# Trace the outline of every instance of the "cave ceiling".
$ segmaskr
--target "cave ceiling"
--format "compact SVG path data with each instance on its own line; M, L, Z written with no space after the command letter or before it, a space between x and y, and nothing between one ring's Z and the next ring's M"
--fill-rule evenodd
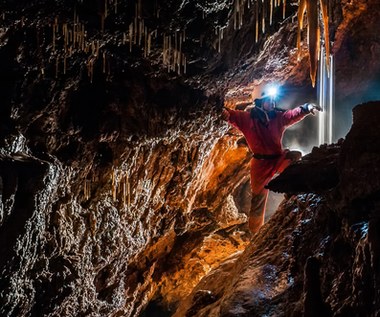
M230 96L247 94L247 90L256 87L262 83L275 81L284 84L308 87L313 82L307 76L315 77L315 61L309 63L307 52L317 33L330 32L331 51L336 57L337 84L338 98L348 96L354 87L364 90L369 86L367 78L377 79L379 66L373 59L378 52L378 44L370 22L375 22L376 14L369 15L369 10L376 2L322 1L318 13L309 13L317 10L318 6L310 7L308 1L301 1L300 8L297 1L196 1L84 1L2 1L2 44L4 57L14 59L16 53L19 76L23 73L26 80L22 88L39 78L45 82L54 81L55 87L69 91L71 86L80 82L94 83L98 80L114 83L120 89L125 82L131 90L136 85L151 89L157 100L148 100L147 103L158 104L165 98L165 85L187 90L200 89L200 95L215 95L222 98L230 91ZM360 74L360 63L374 62L372 69ZM354 74L363 78L359 87L353 83ZM306 25L305 31L297 32L299 25ZM307 22L315 16L316 21ZM312 26L319 23L320 29ZM369 42L362 42L368 36ZM185 98L180 104L187 104ZM324 42L329 35L325 33ZM370 46L365 50L364 44ZM11 69L4 68L5 73Z

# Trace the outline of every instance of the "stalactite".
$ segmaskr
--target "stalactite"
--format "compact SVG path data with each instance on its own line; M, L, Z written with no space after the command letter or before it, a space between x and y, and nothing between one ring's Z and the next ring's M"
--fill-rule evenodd
M166 37L164 33L163 38L163 56L162 54L163 58L163 63L165 66L166 52Z
M127 197L127 205L129 211L131 207L131 197L130 182L129 177L127 172L126 177L126 183L127 187L126 191Z
M256 24L255 31L255 40L256 44L258 42L259 30L259 6L258 1L256 1L255 8L255 20Z
M244 7L244 2L241 2L240 6L239 15L239 28L240 30L243 24Z
M101 22L101 32L103 33L104 32L105 22L105 18L104 14L101 14L101 18L100 16Z
M328 75L329 75L330 63L330 51L329 32L329 20L328 13L327 0L320 0L320 7L321 7L323 23L324 37L325 57L326 67Z
M139 19L138 26L138 46L141 46L142 34L143 33L142 30L143 29L142 25L142 21L140 20Z
M76 10L74 7L74 12L73 27L73 42L75 48L76 33Z
M103 65L102 69L103 73L106 73L106 52L103 52L102 57L103 55Z
M129 40L130 52L132 51L133 37L133 21L129 26Z
M303 28L304 12L305 14L306 8L306 0L299 0L299 4L297 17L298 21L297 38L297 44L298 56L298 60L300 60L301 50L301 32Z
M95 61L96 63L96 58L95 56L91 56L88 61L87 64L88 71L88 75L90 79L91 84L93 81L94 67Z
M221 50L221 30L219 26L218 28L218 50L219 54Z
M154 9L154 15L158 20L159 16L159 10L160 12L157 0L155 0Z
M307 7L308 29L308 35L309 53L310 71L310 75L313 88L315 85L316 75L318 59L320 44L320 31L318 23L319 16L318 15L318 5L316 1L307 1Z
M138 15L137 13L138 18L141 18L142 14L141 15L142 11L142 4L141 0L138 0L137 4L138 6Z
M91 195L91 193L92 181L89 179L85 179L84 184L84 198L86 201L90 199Z
M55 72L55 76L56 80L58 78L59 66L59 57L57 54L56 58L56 62L55 69L56 70Z
M53 39L52 41L53 51L57 50L56 49L56 34L58 30L58 17L55 17L54 23L52 27Z
M265 3L263 0L262 15L262 32L264 35L265 31L265 18L266 12L265 7Z
M94 54L97 58L99 56L100 42L98 39L96 42L95 54Z
M274 10L273 5L273 0L270 0L270 15L269 24L272 25L273 13L273 8Z
M137 43L138 29L138 20L137 15L134 20L133 31L133 44L136 44ZM137 12L137 9L136 10Z
M152 33L149 33L148 38L147 50L148 52L147 51L148 55L149 55L151 51L151 45Z
M82 31L81 32L82 36L81 47L82 52L84 49L85 44L86 40L86 33L85 28L83 23L82 27Z
M307 18L308 22L307 27L308 51L309 55L310 75L313 87L315 86L316 73L321 39L320 35L319 10L322 11L322 17L324 32L324 44L326 49L325 64L328 69L330 55L329 50L329 45L328 20L328 13L326 0L320 0L320 6L318 11L318 1L306 0L299 0L298 17L297 45L298 53L298 59L300 59L301 47L301 32L303 28L303 23L305 12L307 13Z
M123 205L124 209L126 207L127 193L126 177L127 177L126 175L123 180Z
M111 174L112 180L111 193L113 201L115 202L117 197L116 192L117 194L117 186L116 171L113 167L112 172L112 176Z
M238 29L237 28L237 15L236 4L236 0L235 1L235 5L233 13L233 22L234 30Z
M111 70L111 66L110 57L108 54L107 59L107 81L110 81Z

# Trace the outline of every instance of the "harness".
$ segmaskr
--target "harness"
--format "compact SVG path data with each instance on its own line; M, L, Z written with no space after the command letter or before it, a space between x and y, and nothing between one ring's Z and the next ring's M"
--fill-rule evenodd
M276 159L280 157L281 157L282 154L258 154L254 153L253 155L252 153L253 158L260 160L267 160Z

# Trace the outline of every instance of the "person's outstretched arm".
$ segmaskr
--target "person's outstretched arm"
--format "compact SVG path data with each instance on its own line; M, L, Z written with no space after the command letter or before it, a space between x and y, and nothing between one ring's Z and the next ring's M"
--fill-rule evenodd
M283 114L283 125L285 126L289 126L295 124L295 123L300 121L305 117L310 114L311 114L315 115L316 111L321 111L321 109L318 105L311 103L306 103L302 105L293 109L285 111Z
M223 120L227 121L227 122L240 130L242 130L249 120L250 115L249 112L237 110L235 110L224 107L222 114L222 116Z

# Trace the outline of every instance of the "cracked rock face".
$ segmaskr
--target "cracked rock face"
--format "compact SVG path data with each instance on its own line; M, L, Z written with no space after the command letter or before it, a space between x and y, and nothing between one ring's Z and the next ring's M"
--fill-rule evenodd
M290 21L297 8L291 2L287 10L289 18L283 22L275 15L274 23L255 45L252 8L244 12L241 29L232 27L234 7L232 1L157 1L156 5L121 1L37 1L3 1L0 7L0 198L0 316L153 316L151 312L191 316L212 314L228 316L250 313L260 305L259 313L272 305L269 299L282 295L278 310L301 312L315 306L300 303L300 292L305 289L306 301L322 303L321 309L343 315L353 306L359 314L377 294L377 219L366 214L375 203L369 200L362 204L361 199L372 197L374 192L360 176L369 169L366 163L370 158L376 171L377 152L368 152L363 141L365 111L370 114L372 127L376 127L376 105L369 104L354 111L356 120L346 142L315 149L298 168L315 176L313 184L299 179L272 189L293 193L313 191L285 201L269 227L252 240L246 226L246 192L250 154L240 135L220 119L223 102L229 105L247 95L247 91L270 78L286 82L288 88L309 86L307 59L296 62L295 27ZM378 20L377 1L330 1L331 27L337 64L337 103L351 114L352 102L343 103L353 90L365 99L372 96L366 88L380 77L376 51L378 39L371 31ZM372 285L364 295L357 289L353 300L344 292L340 293L343 283L361 279ZM345 273L343 263L334 258L342 245L344 260L356 259L352 271ZM244 271L244 265L259 256L257 264ZM318 291L318 270L323 275L321 295ZM330 215L325 209L325 198L330 209L339 211ZM330 273L323 270L329 262L335 270ZM371 128L372 141L376 144L376 128ZM314 250L326 251L324 256L315 256ZM335 240L326 239L331 230L335 233ZM249 295L253 291L259 299L255 303ZM329 285L335 291L326 299ZM371 49L367 50L364 38L368 38ZM224 31L222 42L218 33L222 27ZM303 232L310 232L306 240L301 238ZM254 284L246 275L255 275ZM337 275L335 284L331 282L333 273ZM371 178L376 186L378 178ZM376 278L370 282L372 272Z

